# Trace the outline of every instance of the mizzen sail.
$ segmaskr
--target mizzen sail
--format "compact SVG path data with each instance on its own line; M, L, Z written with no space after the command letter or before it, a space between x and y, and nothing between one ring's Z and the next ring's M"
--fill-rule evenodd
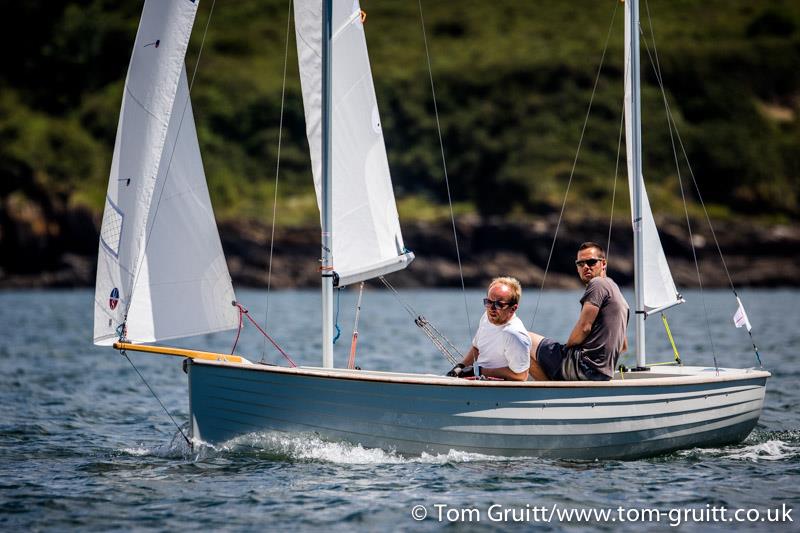
M104 345L112 344L121 334L123 323L130 342L150 342L234 328L238 326L237 310L231 305L234 295L218 235L204 174L189 96L184 60L198 3L188 0L149 0L145 3L126 80L101 230L95 298L94 343Z
M341 286L405 268L413 259L413 254L405 251L391 180L367 50L359 2L333 1L333 87L332 212L333 262ZM321 205L321 2L313 0L295 1L296 35L307 132L318 204Z

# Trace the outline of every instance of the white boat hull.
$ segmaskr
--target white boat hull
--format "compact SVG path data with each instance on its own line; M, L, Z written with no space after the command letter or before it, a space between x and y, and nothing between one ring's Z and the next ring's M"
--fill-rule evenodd
M755 426L762 410L768 371L721 369L719 377L713 369L686 367L643 373L605 383L584 383L467 381L437 376L308 368L287 369L281 367L194 361L188 367L193 439L215 445L245 434L271 431L313 434L325 439L391 450L404 454L441 453L456 450L502 456L533 456L583 459L644 457L687 447L719 445L742 441Z

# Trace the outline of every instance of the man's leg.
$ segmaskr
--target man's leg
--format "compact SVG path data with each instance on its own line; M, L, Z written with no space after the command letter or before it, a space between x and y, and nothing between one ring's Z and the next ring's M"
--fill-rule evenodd
M540 344L544 337L538 334L531 332L527 332L532 342L530 354L530 361L529 374L532 379L538 381L547 381L549 379L539 364L537 358L537 352Z

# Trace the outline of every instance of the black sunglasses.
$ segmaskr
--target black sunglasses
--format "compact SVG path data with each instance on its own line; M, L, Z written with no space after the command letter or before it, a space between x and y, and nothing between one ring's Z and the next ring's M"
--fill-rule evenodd
M484 297L483 301L484 307L490 307L496 310L501 309L499 310L505 309L514 304L509 303L511 302L494 301Z
M585 265L589 266L590 268L595 266L598 262L604 260L601 258L589 258L591 259L581 260L576 260L575 265L579 268L583 267Z

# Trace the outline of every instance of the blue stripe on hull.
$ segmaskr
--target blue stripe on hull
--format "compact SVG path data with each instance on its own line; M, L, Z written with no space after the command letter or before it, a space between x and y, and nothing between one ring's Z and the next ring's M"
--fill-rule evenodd
M744 439L758 421L763 404L766 377L692 385L591 388L499 387L459 387L344 379L194 363L189 366L190 396L194 437L210 443L220 443L243 434L266 431L295 432L318 435L322 438L387 449L407 454L446 453L452 449L501 456L535 456L569 458L629 458L651 455L686 447L732 443ZM655 414L644 415L632 413L640 406L656 407Z

